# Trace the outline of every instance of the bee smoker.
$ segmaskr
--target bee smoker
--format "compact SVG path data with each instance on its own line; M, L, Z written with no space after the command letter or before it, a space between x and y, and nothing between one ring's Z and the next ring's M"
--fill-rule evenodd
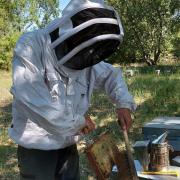
M166 140L168 133L167 131L166 131L156 139L152 141L151 145L150 160L150 169L153 171L161 171L168 170L169 166L169 151L171 150L173 151L172 147L170 146Z
M150 161L150 169L153 171L161 171L168 170L169 166L169 151L171 148L169 144L167 143L169 142L162 142L164 143L154 144L152 142L151 146Z

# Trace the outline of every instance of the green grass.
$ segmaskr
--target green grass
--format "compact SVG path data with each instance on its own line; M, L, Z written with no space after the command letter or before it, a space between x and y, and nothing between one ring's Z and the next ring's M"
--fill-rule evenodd
M9 138L7 134L7 130L11 122L12 117L11 114L11 107L12 97L9 91L12 83L11 78L11 73L4 71L0 71L0 179L5 180L18 180L18 171L16 153L16 146Z
M141 139L142 137L141 127L147 122L158 116L180 116L180 95L179 91L180 87L180 70L178 66L160 66L155 68L149 67L141 67L135 68L138 70L138 74L133 77L127 77L126 80L128 84L129 89L134 96L135 100L138 105L137 111L134 115L134 123L132 128L130 131L130 139L132 143L137 140ZM12 143L12 142L7 135L7 129L12 119L11 114L11 104L12 98L9 92L9 90L11 83L11 74L0 70L0 179L5 180L18 180L18 171L16 155L16 145ZM92 97L92 105L89 111L89 113L94 121L96 122L97 126L96 132L90 136L96 137L102 132L109 130L115 139L118 146L121 146L123 143L122 137L117 124L116 119L116 112L115 107L104 93L100 92L95 92ZM81 180L94 179L93 174L89 167L88 162L84 153L83 154L84 145L80 144L78 145L80 156ZM159 69L162 71L159 77L154 72L155 69Z

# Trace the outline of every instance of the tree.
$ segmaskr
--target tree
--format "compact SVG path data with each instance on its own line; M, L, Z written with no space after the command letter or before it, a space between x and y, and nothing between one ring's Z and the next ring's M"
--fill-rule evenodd
M121 16L125 31L125 34L123 46L119 50L114 58L120 57L122 61L122 59L126 61L134 61L145 62L149 65L157 64L160 59L160 55L166 50L166 43L170 37L170 26L171 18L170 6L171 0L124 0L118 1L120 0L109 0L110 4L112 4L119 12Z
M12 57L12 53L11 51L14 45L16 40L19 35L15 30L14 32L13 24L11 23L13 19L13 12L12 14L13 5L12 1L8 0L6 1L0 0L0 68L8 70L10 66L10 60Z
M28 30L32 30L36 28L42 28L49 23L49 21L58 16L59 15L58 2L57 0L4 0L0 0L0 69L4 69L8 70L10 67L12 56L12 51L19 36L23 33Z
M56 17L58 17L60 12L59 8L59 4L57 0L14 0L14 3L15 7L13 12L16 19L15 24L16 28L17 26L20 31L25 31L31 29L43 28L44 27L53 19ZM19 18L20 16L20 20Z

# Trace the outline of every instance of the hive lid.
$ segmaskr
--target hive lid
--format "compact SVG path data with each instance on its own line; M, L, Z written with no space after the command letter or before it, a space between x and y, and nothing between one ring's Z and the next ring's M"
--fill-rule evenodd
M180 117L173 117L161 116L163 117L158 117L153 120L145 125L143 128L153 128L168 129L166 130L171 129L180 130Z

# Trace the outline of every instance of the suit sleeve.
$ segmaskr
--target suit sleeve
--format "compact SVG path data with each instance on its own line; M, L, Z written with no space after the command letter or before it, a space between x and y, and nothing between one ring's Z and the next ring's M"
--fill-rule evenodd
M100 64L95 65L92 71L93 71L94 81L94 85L95 89L103 89L109 95L112 100L117 106L117 108L127 108L131 110L131 111L135 111L136 107L136 105L133 98L131 94L129 93L128 88L122 76L122 73L120 68L115 68L111 65L107 63L103 62L99 63Z

